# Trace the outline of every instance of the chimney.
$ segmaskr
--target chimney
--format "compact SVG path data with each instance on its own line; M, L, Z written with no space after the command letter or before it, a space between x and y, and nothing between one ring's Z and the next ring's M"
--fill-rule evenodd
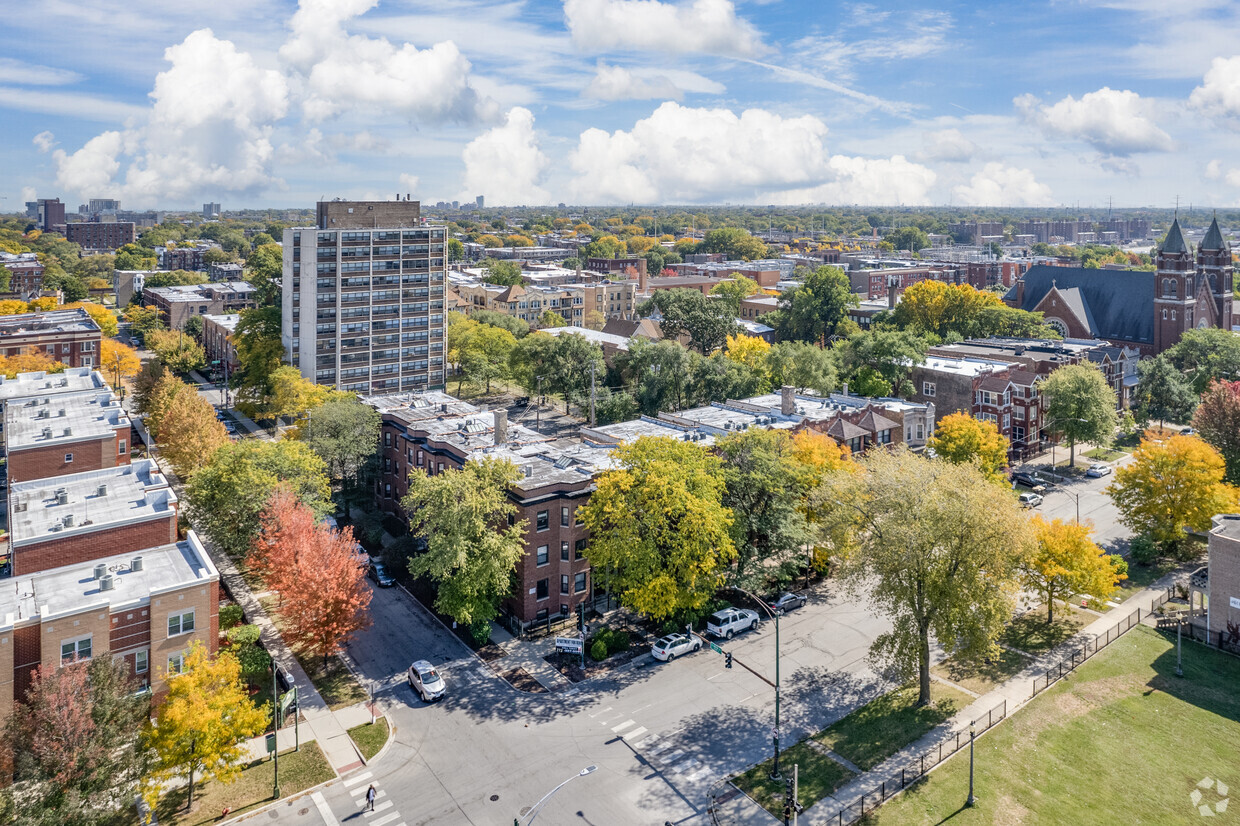
M796 410L794 390L792 386L785 385L781 387L781 414L784 416L790 416L794 414Z
M842 395L846 397L849 395L849 389L848 384L846 381L842 386Z
M647 269L643 266L638 268L638 291L643 294L647 291L648 277Z
M888 309L894 310L897 304L898 284L898 277L894 276L888 277L887 291Z
M1016 281L1016 308L1019 309L1023 308L1025 287L1025 281L1023 276Z
M504 409L499 409L493 412L494 420L494 441L497 446L504 445L507 441L507 411Z

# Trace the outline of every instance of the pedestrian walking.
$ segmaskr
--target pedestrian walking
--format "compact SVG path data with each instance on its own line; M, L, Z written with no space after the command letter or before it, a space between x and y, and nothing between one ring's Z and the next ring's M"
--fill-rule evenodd
M368 811L374 811L375 800L377 796L376 790L373 784L371 784L366 793L367 804L366 809Z

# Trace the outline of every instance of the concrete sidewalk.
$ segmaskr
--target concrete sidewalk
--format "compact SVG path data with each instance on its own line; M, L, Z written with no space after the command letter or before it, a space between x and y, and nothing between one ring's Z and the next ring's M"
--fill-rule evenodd
M277 734L277 746L281 753L298 745L317 740L317 736L313 728L307 724L295 724L287 719ZM371 704L363 702L332 712L339 724L345 731L371 722ZM269 757L266 740L267 734L246 740L245 745L247 755L245 759L250 761ZM384 715L376 708L375 720L383 719ZM339 768L336 773L343 773Z

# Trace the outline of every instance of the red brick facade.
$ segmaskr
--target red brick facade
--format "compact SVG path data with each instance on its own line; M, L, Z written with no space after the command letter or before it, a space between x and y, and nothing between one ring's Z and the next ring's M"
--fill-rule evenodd
M9 477L14 483L118 466L128 464L131 441L130 428L127 421L124 426L116 429L111 438L104 437L97 440L72 442L56 445L10 449L8 459ZM69 455L73 456L71 462L65 461Z
M14 548L14 575L21 575L64 566L87 563L100 558L169 544L177 541L177 517L174 509L166 515L136 524L119 526L95 532L49 539L42 542L26 544Z

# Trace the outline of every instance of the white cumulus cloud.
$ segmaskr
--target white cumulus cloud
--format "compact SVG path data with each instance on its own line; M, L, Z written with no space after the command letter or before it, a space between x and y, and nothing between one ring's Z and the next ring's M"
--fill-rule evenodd
M401 188L406 194L413 194L417 191L419 183L419 177L408 173L401 173L398 177L398 181Z
M550 203L550 195L539 184L550 161L541 150L534 127L534 115L524 107L513 107L505 116L504 123L488 130L473 140L465 148L462 155L465 166L465 192L461 197L470 199L477 195L485 195L488 204L505 205L529 205Z
M973 159L979 147L959 130L954 128L949 128L923 134L923 148L916 154L917 160L945 162L965 162Z
M1202 85L1195 88L1189 98L1190 105L1206 112L1227 117L1240 117L1240 55L1228 58L1216 57L1204 76Z
M1051 105L1044 104L1035 96L1028 94L1013 99L1016 107L1028 121L1037 125L1049 136L1087 142L1101 152L1120 157L1140 152L1171 151L1174 147L1173 139L1152 120L1151 104L1133 91L1104 88L1085 94L1078 100L1070 95Z
M31 186L26 186L21 188L20 198L23 203L33 201L37 199L37 190Z
M56 145L55 136L51 131L45 130L33 136L32 142L40 153L44 153L48 152Z
M936 172L899 155L888 158L869 158L837 155L830 158L828 165L836 179L817 187L780 193L772 199L790 204L809 203L879 205L916 205L929 203L929 191L937 179Z
M1212 159L1207 163L1204 174L1207 179L1214 180L1220 178L1222 174L1221 167L1221 162L1217 159Z
M768 50L754 25L737 16L732 0L686 0L682 2L662 2L658 0L564 0L566 22L574 43L580 48L594 50L630 50L677 53L705 53L744 57L758 56Z
M669 99L680 100L685 92L719 94L725 91L725 86L693 72L677 70L665 70L621 67L600 62L592 79L583 92L584 97L606 101L652 99Z
M998 162L986 163L981 171L973 175L968 185L955 186L954 193L956 200L971 206L1013 206L1036 207L1052 205L1053 201L1050 188L1038 182L1030 169L1006 166Z

